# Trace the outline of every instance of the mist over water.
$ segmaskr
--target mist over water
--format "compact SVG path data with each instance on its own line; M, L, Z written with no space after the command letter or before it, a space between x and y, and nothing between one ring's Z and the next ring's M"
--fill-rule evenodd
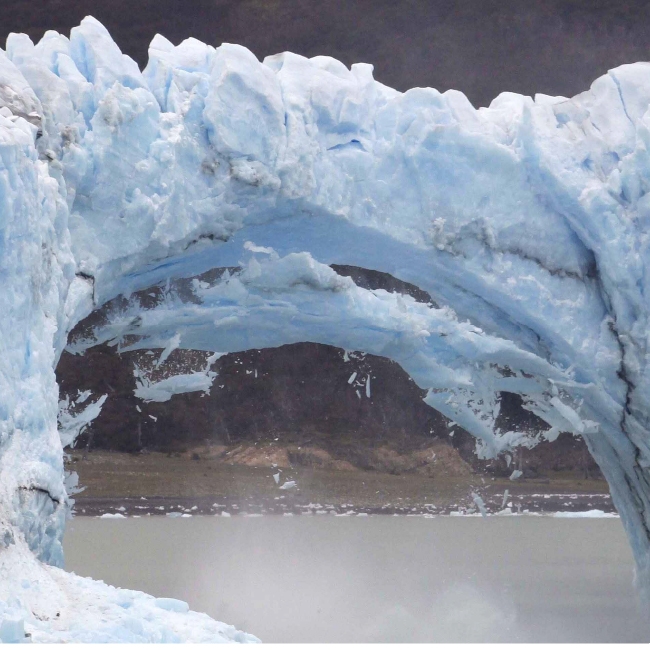
M650 628L633 589L633 562L619 519L582 520L539 517L497 518L337 517L325 515L292 517L195 517L181 520L159 517L119 520L75 518L65 530L66 569L124 587L187 600L191 607L252 633L269 642L505 642L645 642L650 641Z

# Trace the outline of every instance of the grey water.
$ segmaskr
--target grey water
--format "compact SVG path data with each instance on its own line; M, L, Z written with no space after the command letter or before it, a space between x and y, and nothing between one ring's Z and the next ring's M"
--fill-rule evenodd
M633 588L633 560L619 519L555 519L546 517L432 518L394 516L344 517L322 516L206 517L179 518L151 517L122 519L75 518L68 526L65 539L66 569L122 587L183 599L192 607L271 642L649 642L650 625Z

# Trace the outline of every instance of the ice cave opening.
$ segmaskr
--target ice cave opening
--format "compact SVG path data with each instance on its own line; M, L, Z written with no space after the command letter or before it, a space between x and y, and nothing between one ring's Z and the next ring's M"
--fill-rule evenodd
M88 17L67 37L50 31L35 45L26 35L12 34L0 56L0 482L0 516L3 574L31 573L32 582L70 584L71 577L39 567L34 557L59 565L67 497L61 439L57 430L58 392L54 371L73 327L97 308L122 295L125 303L111 318L93 328L95 342L120 340L131 349L192 349L216 354L310 341L393 359L425 392L425 402L478 438L480 454L493 455L524 442L521 434L496 428L501 392L521 395L523 406L548 424L551 436L563 431L581 434L609 484L636 558L640 588L650 585L650 466L648 337L648 225L650 181L650 63L622 66L597 79L589 90L573 98L504 94L478 110L459 92L417 88L401 94L375 81L369 64L346 66L326 56L309 59L286 52L260 61L244 47L224 44L217 48L189 39L177 46L157 35L144 71L121 52L101 23ZM343 271L348 267L372 269L418 287L431 301L363 286ZM206 385L209 368L161 384L141 376L142 395ZM144 311L132 295L159 284L181 286ZM17 588L14 579L2 579L0 602Z

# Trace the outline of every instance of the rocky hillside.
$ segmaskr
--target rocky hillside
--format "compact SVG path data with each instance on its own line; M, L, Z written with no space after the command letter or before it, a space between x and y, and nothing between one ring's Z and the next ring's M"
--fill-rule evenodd
M211 367L217 374L209 394L195 393L176 395L166 402L144 402L134 397L135 381L133 370L159 357L160 350L117 353L116 348L104 345L89 349L83 356L64 353L56 371L63 394L75 395L80 389L109 395L100 415L77 443L78 450L107 449L135 452L150 450L218 456L230 455L230 462L259 465L270 463L346 469L362 468L395 473L429 471L427 459L434 454L450 473L463 473L467 467L479 472L509 475L516 466L532 477L554 471L577 470L593 476L598 472L581 440L565 434L552 444L547 442L519 453L518 458L480 461L474 455L474 438L421 401L424 393L397 364L382 358L317 344L303 343L278 348L225 355ZM543 424L521 408L518 396L503 394L502 427L537 430ZM175 350L164 365L179 370L203 361L204 353Z
M154 383L168 376L205 368L208 353L176 349L160 364L162 349L119 353L117 346L99 345L88 349L83 356L64 353L56 370L62 394L74 397L80 390L108 396L101 413L77 443L78 448L137 452L149 450L196 454L212 457L229 455L230 462L254 465L285 463L336 469L364 469L401 473L434 471L433 464L451 474L471 470L509 476L515 467L532 477L555 471L579 471L589 477L599 473L582 440L564 433L553 443L543 442L532 450L519 450L514 458L508 455L493 461L479 461L474 454L475 438L423 402L424 393L397 364L384 358L313 343L303 343L221 356L210 368L217 373L209 393L198 392L175 395L165 402L145 402L135 397L136 381L134 370L143 370ZM419 302L434 304L429 294L413 285L382 272L350 266L331 265L338 274L351 277L359 287L407 294ZM519 396L503 393L499 425L503 430L540 431L547 427L540 419L522 408ZM126 298L119 296L81 322L70 335L70 341L93 339L93 329L127 306ZM148 309L164 299L163 287L157 286L132 294L142 309ZM192 300L186 279L165 287L182 300ZM226 270L212 269L210 278Z

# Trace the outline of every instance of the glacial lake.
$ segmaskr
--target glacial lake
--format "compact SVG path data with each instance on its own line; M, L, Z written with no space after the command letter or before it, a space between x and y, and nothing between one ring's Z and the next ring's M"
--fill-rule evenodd
M118 586L186 600L191 607L272 642L650 642L650 625L633 588L633 560L619 519L562 519L547 517L421 517L393 516L341 517L319 516L210 517L172 518L161 516L120 519L77 517L68 524L64 543L67 569Z

